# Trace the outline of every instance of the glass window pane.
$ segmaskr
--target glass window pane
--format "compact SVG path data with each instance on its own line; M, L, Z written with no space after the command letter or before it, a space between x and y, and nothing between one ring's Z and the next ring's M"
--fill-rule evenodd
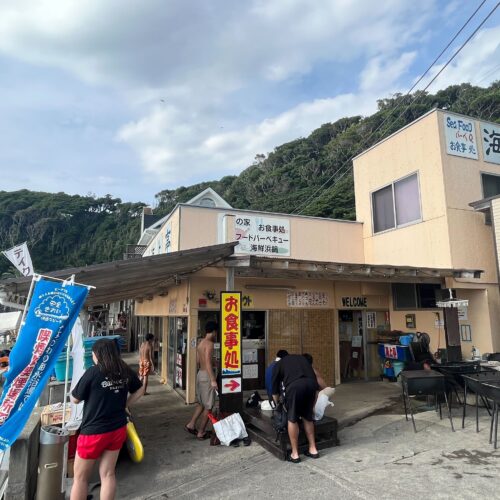
M395 227L394 220L394 212L392 190L392 186L388 186L372 194L373 218L373 224L375 233Z
M437 291L441 289L440 285L434 284L419 284L417 286L418 304L420 308L436 308L436 295Z
M411 176L396 182L394 186L395 196L396 217L397 225L401 225L416 221L421 218L420 209L420 201L417 174Z
M484 198L486 198L500 194L500 176L494 175L482 174L483 194Z
M394 309L417 309L416 291L415 284L401 283L393 284L393 291Z

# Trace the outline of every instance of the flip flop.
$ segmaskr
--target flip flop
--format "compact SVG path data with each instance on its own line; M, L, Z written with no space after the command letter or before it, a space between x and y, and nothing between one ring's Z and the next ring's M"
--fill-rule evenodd
M209 431L205 431L203 435L201 436L196 436L198 440L202 441L207 439L211 437L211 433Z
M199 432L195 429L197 428L191 429L185 425L184 428L185 431L193 435L197 435L198 433Z

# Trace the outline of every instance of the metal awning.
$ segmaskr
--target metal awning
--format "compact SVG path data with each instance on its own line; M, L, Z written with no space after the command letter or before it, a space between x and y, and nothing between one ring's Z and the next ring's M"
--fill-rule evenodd
M476 279L480 278L482 270L474 269L428 268L406 266L377 265L348 263L323 262L253 256L230 257L217 265L235 268L235 276L244 277L253 277L283 279L356 280L402 282L415 282L440 283L442 279L446 277Z
M90 291L87 301L87 305L92 305L108 303L129 299L152 297L166 292L167 288L174 283L178 283L182 278L203 268L214 264L232 255L237 242L223 244L141 258L117 261L44 273L45 275L63 279L75 274L75 281L97 287ZM0 281L0 291L7 295L16 295L27 296L31 281L30 276Z

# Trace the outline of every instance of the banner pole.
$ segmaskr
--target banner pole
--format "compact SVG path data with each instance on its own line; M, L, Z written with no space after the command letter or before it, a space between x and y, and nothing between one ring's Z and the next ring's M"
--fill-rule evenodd
M26 302L21 319L19 330L21 329L24 324L25 318L28 310L32 295L34 287L34 283L39 280L39 275L35 274L34 274L31 282L29 291Z
M68 393L69 370L70 349L70 345L71 333L67 340L66 347L66 366L65 377L64 394L63 407L62 424L63 429L66 422L66 412Z

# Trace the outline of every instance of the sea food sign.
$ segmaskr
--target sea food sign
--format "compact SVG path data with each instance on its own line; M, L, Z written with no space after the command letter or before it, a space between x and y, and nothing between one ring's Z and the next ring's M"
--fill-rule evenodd
M242 371L241 354L241 292L221 292L221 317L222 321L221 328L221 371L222 377L241 375Z
M475 125L474 121L465 117L447 114L444 114L444 126L447 154L473 159L478 159L478 149L476 137Z
M39 279L34 288L28 312L9 359L9 370L5 376L5 381L0 401L0 450L4 450L14 442L20 434L52 372L58 357L61 352L88 294L88 289L84 286Z

